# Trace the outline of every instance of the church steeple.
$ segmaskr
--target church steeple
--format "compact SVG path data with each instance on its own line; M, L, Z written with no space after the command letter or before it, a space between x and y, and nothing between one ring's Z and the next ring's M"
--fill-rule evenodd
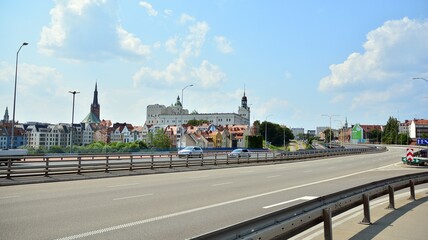
M245 94L245 87L244 89L244 94L241 100L241 106L246 109L248 109L247 100L247 98Z
M3 120L4 123L8 123L9 121L8 107L6 107L6 108Z
M93 103L91 105L91 113L95 114L98 118L99 120L100 118L100 106L98 102L98 94L97 87L97 83L96 81L95 88L93 99Z

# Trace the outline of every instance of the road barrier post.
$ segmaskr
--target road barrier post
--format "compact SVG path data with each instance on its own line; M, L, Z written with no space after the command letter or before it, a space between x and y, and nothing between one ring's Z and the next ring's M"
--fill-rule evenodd
M78 170L77 174L79 174L80 176L82 167L81 161L81 157L79 157L81 156L77 157L78 161Z
M168 167L172 168L172 154L169 155L170 159L170 166Z
M416 200L415 193L415 185L413 180L410 180L409 182L410 188L410 192L411 196L410 196L409 200Z
M105 172L107 173L109 170L109 156L106 156L106 161Z
M324 208L323 211L324 232L324 239L327 240L331 240L333 239L332 223L332 218L331 209L329 208Z
M133 171L133 157L131 154L130 159L130 166L129 170L132 171Z
M364 224L370 225L371 223L370 214L369 197L367 193L366 193L364 194L363 195L363 201L364 217L361 223Z
M48 176L49 168L49 157L47 157L42 159L46 160L45 161L45 172L44 176L47 177Z
M9 158L7 164L7 177L5 178L10 179L11 177L11 172L12 160L13 159Z
M152 153L151 158L151 168L153 171L154 167L154 156Z
M388 205L387 209L395 209L394 191L394 190L393 186L389 185L388 187L389 197L389 207Z
M189 155L186 155L186 167L189 167Z
M214 165L217 165L217 153L215 153L214 158Z

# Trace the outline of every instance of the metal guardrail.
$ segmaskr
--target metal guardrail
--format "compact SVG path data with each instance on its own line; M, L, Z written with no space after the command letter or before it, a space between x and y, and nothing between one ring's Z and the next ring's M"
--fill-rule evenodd
M409 187L410 191L411 199L415 200L415 185L428 183L428 173L411 174L370 183L328 195L265 215L221 229L192 238L194 240L217 239L227 240L238 239L286 239L296 235L320 223L324 222L324 239L333 239L332 232L332 217L363 204L364 217L360 223L371 225L369 201L378 197L389 194L389 204L388 208L395 209L394 191L400 190Z
M0 157L0 161L5 162L4 166L0 166L0 177L10 178L26 176L48 176L58 174L79 174L91 172L130 171L145 169L153 170L160 168L174 168L211 165L223 165L249 163L276 162L303 159L329 157L342 155L357 154L383 151L386 149L378 148L366 148L344 149L338 149L314 150L279 153L271 152L253 152L251 157L243 158L231 158L225 153L208 152L201 158L190 158L183 159L177 158L177 155L168 153L156 155L150 154L138 154L134 153L130 154L98 155L67 155L33 156L28 156L24 157L18 162L13 161L13 157Z

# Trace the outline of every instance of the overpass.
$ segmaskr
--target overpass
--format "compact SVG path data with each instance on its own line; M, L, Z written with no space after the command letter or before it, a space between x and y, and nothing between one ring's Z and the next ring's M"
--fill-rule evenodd
M0 232L1 239L161 239L182 239L191 238L227 226L304 202L313 197L321 196L385 178L427 171L423 168L403 166L399 159L405 150L398 148L391 148L388 152L360 155L352 155L298 162L290 164L271 163L267 165L249 165L245 167L233 168L210 167L208 171L196 171L176 172L170 169L169 174L156 174L97 179L39 184L17 185L0 187L1 225L4 230ZM15 181L26 181L47 177L41 176L15 179ZM94 174L109 176L116 174L115 172L99 172ZM377 216L373 210L373 225L368 227L376 226ZM199 170L201 166L194 166L189 170ZM83 176L72 175L79 179L90 178ZM0 181L13 181L1 177ZM356 222L354 229L362 226ZM46 178L62 178L57 175ZM341 228L333 227L334 231ZM357 215L358 221L362 219Z

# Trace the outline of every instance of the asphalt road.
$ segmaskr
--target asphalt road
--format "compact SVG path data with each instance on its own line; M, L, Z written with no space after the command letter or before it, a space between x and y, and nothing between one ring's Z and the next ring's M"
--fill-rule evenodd
M185 239L296 204L309 199L373 181L395 176L427 170L423 168L414 168L403 166L400 161L406 150L402 148L391 148L389 152L381 153L357 155L301 162L199 171L147 175L64 182L8 186L0 187L0 239Z

